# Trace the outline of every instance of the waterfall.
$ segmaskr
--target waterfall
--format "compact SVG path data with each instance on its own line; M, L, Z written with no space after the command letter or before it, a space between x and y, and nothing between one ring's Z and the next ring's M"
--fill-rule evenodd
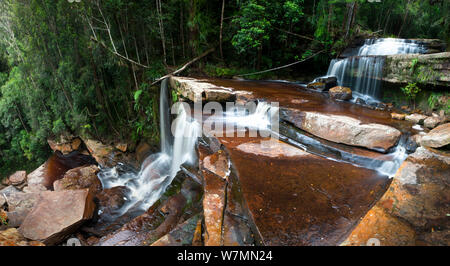
M137 174L130 171L120 171L124 164L119 164L115 167L102 170L98 175L102 182L104 188L108 188L116 186L125 186L129 188L131 192L127 196L127 203L115 216L119 216L131 210L147 210L155 202L159 199L180 169L180 166L185 163L194 163L196 158L195 145L198 139L201 135L201 127L199 123L190 118L181 104L177 104L172 108L178 116L172 128L172 135L170 131L170 122L168 85L167 78L161 83L160 106L160 112L161 152L159 153L150 155L143 163L140 170ZM173 142L170 140L173 134Z
M369 102L377 101L381 96L381 86L382 72L384 61L384 56L398 54L410 54L425 53L427 49L421 43L410 40L390 38L384 38L380 39L367 39L364 45L360 47L356 56L352 56L344 59L339 60L335 59L331 61L327 72L327 76L336 76L339 85L351 88L355 95Z

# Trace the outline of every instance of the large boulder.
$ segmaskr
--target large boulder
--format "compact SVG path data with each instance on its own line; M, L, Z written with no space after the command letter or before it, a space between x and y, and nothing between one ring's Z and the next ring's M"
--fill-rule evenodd
M58 180L54 182L53 186L55 191L58 191L72 189L72 190L88 188L96 195L98 193L102 190L102 184L100 180L97 176L99 169L96 165L91 165L89 166L83 166L72 169L66 172L63 178Z
M438 148L443 147L449 144L450 144L450 123L446 123L437 127L432 130L426 135L421 138L421 145L434 148Z
M348 100L352 99L352 92L350 88L341 86L335 86L329 90L329 94L332 99L341 100Z
M343 244L348 245L360 245L365 243L371 238L377 238L382 245L450 245L448 216L450 203L450 182L449 178L450 166L450 157L429 150L424 147L420 147L406 159L398 170L388 190L372 209L367 214Z
M93 196L87 188L82 190L75 190L53 191L42 192L40 201L27 216L20 227L19 232L25 237L32 240L41 241L47 245L57 244L70 234L74 232L83 222L92 218L95 208L95 204L93 200Z
M283 108L281 114L281 118L292 123L299 128L321 138L331 141L344 144L363 147L377 151L386 152L391 148L396 145L401 135L400 131L390 126L379 124L366 124L357 119L346 116L320 113L314 112L304 112L293 109L289 109Z

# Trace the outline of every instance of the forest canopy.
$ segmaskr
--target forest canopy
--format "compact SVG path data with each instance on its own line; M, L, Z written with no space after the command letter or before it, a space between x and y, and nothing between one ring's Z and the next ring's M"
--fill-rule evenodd
M112 140L135 141L142 139L158 144L158 87L150 85L158 78L172 71L211 48L215 48L214 52L196 63L187 73L226 77L279 66L298 61L323 50L306 71L300 66L250 78L271 78L281 76L298 79L309 73L319 73L326 68L330 59L336 56L356 37L438 38L450 43L450 0L361 0L357 1L343 0L226 0L218 1L196 0L136 1L114 0L67 1L47 0L0 0L0 178L17 169L29 170L45 160L50 152L47 143L47 138L56 138L63 134L74 134L92 137L104 141Z

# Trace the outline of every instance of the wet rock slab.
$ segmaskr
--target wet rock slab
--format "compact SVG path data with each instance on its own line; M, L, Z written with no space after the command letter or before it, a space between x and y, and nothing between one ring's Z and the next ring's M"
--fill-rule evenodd
M256 229L260 236L262 244L267 245L337 245L350 233L359 220L385 191L390 182L388 178L380 175L373 171L347 164L328 160L293 148L289 145L278 141L269 141L260 145L262 140L240 140L228 138L221 138L222 142L230 152L232 162L238 173L239 181Z

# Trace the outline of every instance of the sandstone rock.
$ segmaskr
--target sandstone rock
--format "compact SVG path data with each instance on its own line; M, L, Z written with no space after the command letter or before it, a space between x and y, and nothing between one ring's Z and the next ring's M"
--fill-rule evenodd
M212 101L230 101L236 99L236 93L233 89L221 86L219 86L209 83L204 80L191 78L179 77L171 76L169 80L170 86L176 90L180 94L184 97L194 102L197 102L201 100Z
M450 123L446 123L437 127L432 130L426 135L422 137L421 141L421 145L434 148L439 148L447 145L450 144Z
M89 139L85 141L85 143L88 149L91 154L99 164L105 166L109 166L110 164L111 156L113 156L114 148L114 147L107 145L104 144L99 141Z
M441 121L442 120L438 117L433 116L426 118L424 121L424 126L428 128L435 128Z
M433 152L420 146L416 151L405 160L397 172L388 190L361 222L343 244L348 245L362 245L370 238L378 238L382 245L420 245L424 244L439 245L443 243L449 244L446 232L448 228L448 217L450 202L449 182L450 158ZM434 228L440 228L440 233L429 235L435 231Z
M116 144L115 148L123 152L126 152L128 148L128 145L125 143L120 143Z
M423 126L424 120L428 118L426 115L419 114L417 113L413 113L415 114L407 115L405 118L405 120L410 121L416 124L422 124Z
M449 86L450 82L449 74L450 66L448 63L450 59L450 52L441 52L443 53L425 54L405 54L389 55L385 57L383 68L383 81L394 83L407 83L415 79L417 74L411 70L411 64L412 60L417 60L416 68L423 69L427 75L424 75L426 78L420 81L425 85L434 85Z
M28 187L24 187L24 192L31 192L44 191L48 189L43 185L45 182L45 168L46 164L44 163L34 171L27 175L27 179Z
M47 245L57 244L80 226L82 222L92 218L94 212L95 206L92 193L87 189L80 190L50 191L41 193L41 198L39 202L27 216L19 229L20 233L25 237L29 239L41 241Z
M229 175L230 167L230 163L225 153L221 150L218 151L218 152L212 155L206 157L203 161L203 167L216 175L225 179Z
M66 172L63 178L58 180L54 182L53 186L55 191L67 190L69 189L73 190L80 189L89 188L91 192L95 195L102 190L102 184L100 180L97 176L99 169L96 165L91 165L89 166L83 166L72 169Z
M321 77L317 78L312 82L307 85L307 88L311 88L320 91L326 91L336 86L337 86L337 78L333 76L329 76L331 77Z
M331 98L339 100L350 100L352 97L352 93L351 89L347 87L337 86L330 89L329 92Z
M202 233L202 221L200 218L197 223L197 225L194 234L192 242L192 246L203 246Z
M26 180L26 171L18 171L14 173L14 174L9 177L9 182L10 180L11 184L16 186L21 184L25 182Z
M55 140L47 140L48 143L50 147L53 151L59 151L63 154L68 154L79 149L82 143L81 139L77 137L71 136L61 136L59 141Z
M400 120L405 120L406 114L392 113L391 112L391 116L393 119Z
M410 246L415 245L416 234L414 229L407 223L386 213L383 209L375 205L365 216L349 236L341 245L344 246L364 246L368 245L370 239L374 238L380 241L379 244L382 246Z
M444 156L433 152L423 147L419 147L416 152L410 155L403 163L397 172L389 189L379 202L387 213L400 218L421 230L434 226L446 224L447 216L449 212L450 200L450 182L448 173L450 172L450 157Z
M303 112L292 109L282 108L281 118L292 123L299 128L304 130L314 135L330 141L355 146L359 146L378 151L385 152L396 144L400 138L401 132L394 128L386 125L378 124L363 124L360 120L345 116L319 113L315 112Z
M201 215L197 214L192 217L176 227L176 228L153 243L152 246L190 246L193 244L193 240L198 221L201 219Z
M201 168L204 180L204 194L203 205L205 221L205 240L204 242L205 246L220 246L222 243L222 235L223 215L225 206L226 188L226 179L224 179L225 171L223 167L228 167L228 163L224 151L221 150L204 158L201 164ZM218 161L222 167L216 168L211 162ZM219 175L215 174L214 172L218 173ZM211 172L208 168L212 170Z
M0 246L44 246L44 244L38 241L29 241L24 238L19 232L16 228L10 228L4 231L0 231Z

